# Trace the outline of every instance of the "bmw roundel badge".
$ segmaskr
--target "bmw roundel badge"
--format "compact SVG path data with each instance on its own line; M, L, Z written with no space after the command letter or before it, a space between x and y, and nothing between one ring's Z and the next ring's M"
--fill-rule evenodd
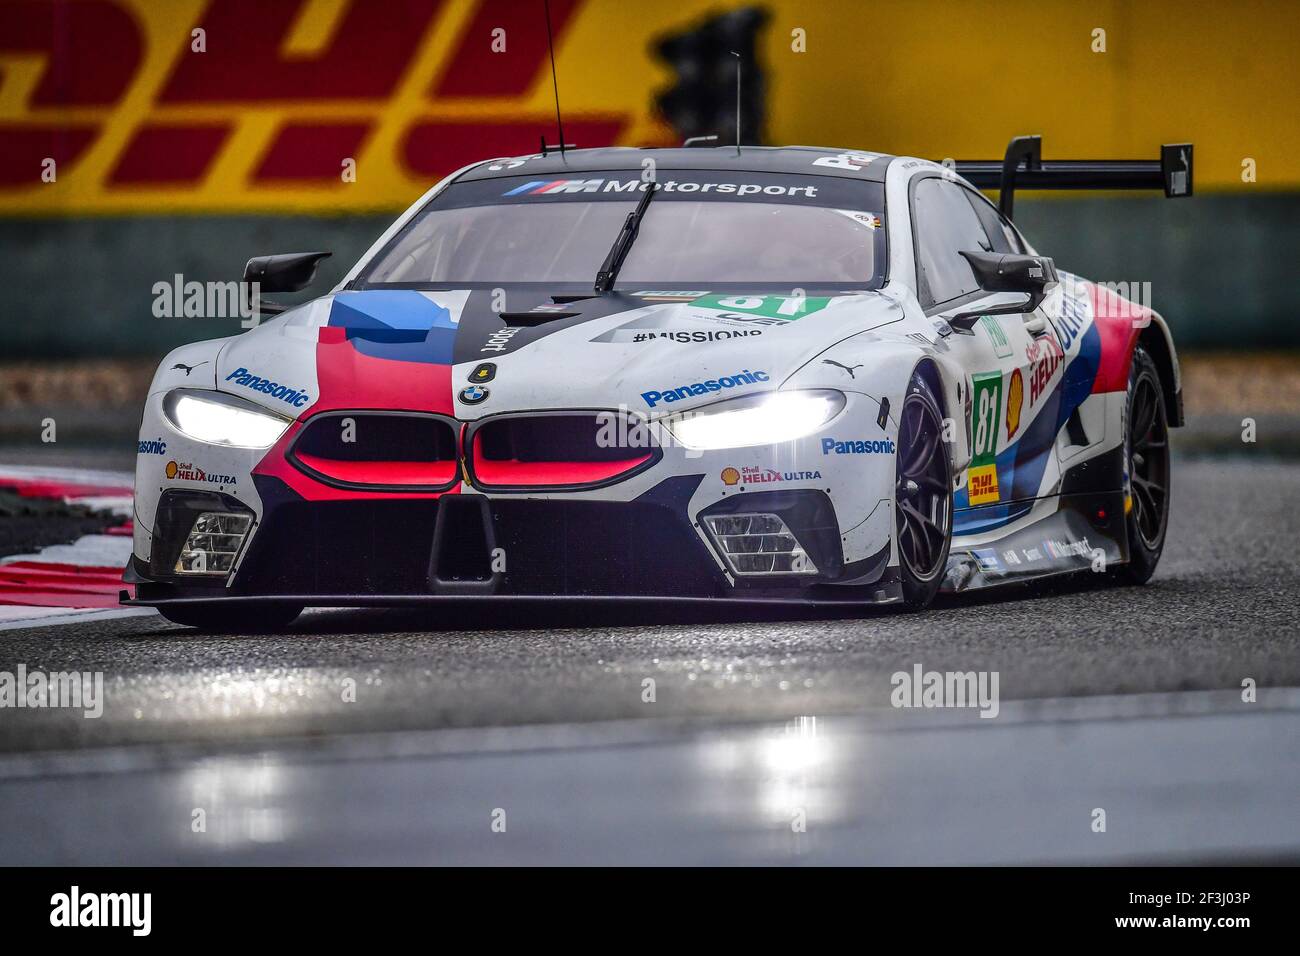
M485 387L477 385L470 385L461 390L459 394L459 398L463 403L473 405L481 403L489 397L489 390Z

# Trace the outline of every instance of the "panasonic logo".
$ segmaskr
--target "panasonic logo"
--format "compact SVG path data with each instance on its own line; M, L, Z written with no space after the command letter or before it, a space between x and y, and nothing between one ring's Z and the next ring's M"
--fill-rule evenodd
M297 390L257 376L249 372L246 368L240 367L227 376L226 382L234 381L238 385L267 395L297 407L301 407L309 401L309 396L305 391Z
M822 443L822 451L823 455L836 454L891 454L895 452L895 443L891 440L858 440L838 441L833 438L823 438Z
M739 373L717 379L712 379L671 388L663 391L647 391L640 394L643 399L651 409L661 402L669 403L688 398L702 396L714 392L770 381L769 373L762 371L752 372L747 369Z

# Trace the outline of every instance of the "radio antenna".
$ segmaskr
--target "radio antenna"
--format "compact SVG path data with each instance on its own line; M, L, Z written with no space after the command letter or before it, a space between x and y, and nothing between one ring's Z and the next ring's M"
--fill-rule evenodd
M559 137L559 149L563 158L565 151L565 139L563 130L558 90L550 15L549 10L549 0L544 0L548 45L549 50L555 100L557 125Z
M741 153L741 75L743 60L740 54L734 51L729 51L737 60L736 99L736 116L735 120L736 132L736 146L738 157Z

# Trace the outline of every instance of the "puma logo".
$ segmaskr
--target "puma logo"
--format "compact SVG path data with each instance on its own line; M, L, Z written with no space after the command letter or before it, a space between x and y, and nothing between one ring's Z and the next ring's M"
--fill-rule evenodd
M183 370L188 378L191 371L196 368L209 363L206 361L191 365L187 365L183 363L177 363L172 366L172 370Z
M823 359L824 364L829 364L843 369L849 373L851 378L855 379L854 369L862 367L862 364L858 364L851 367L830 359Z

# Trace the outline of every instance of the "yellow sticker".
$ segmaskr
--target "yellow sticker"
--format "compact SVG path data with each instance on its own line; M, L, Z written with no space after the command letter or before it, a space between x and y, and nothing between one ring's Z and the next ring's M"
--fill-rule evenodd
M1008 387L1006 420L1008 440L1014 437L1020 423L1023 398L1023 383L1020 369L1013 369Z
M977 505L989 502L996 502L999 498L998 479L996 465L984 465L970 468L968 475L968 497L971 505Z

